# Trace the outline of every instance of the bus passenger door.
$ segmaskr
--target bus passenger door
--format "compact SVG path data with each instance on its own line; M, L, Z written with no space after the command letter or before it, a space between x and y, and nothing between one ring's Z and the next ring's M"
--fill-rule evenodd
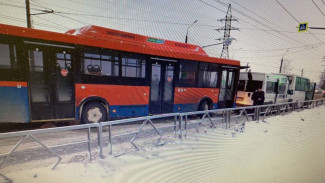
M174 71L175 67L174 63L162 62L153 62L151 66L151 78L150 99L150 110L149 110L151 114L164 113L169 113L173 111L173 104L174 82Z
M55 48L50 46L32 45L28 45L28 49L29 71L30 71L29 78L31 117L31 121L66 120L74 118L74 95L73 72L71 68L72 60L70 50L66 48Z
M222 73L220 89L219 97L218 102L218 107L219 109L224 108L232 108L234 103L234 87L235 73L234 69L226 68L222 68Z

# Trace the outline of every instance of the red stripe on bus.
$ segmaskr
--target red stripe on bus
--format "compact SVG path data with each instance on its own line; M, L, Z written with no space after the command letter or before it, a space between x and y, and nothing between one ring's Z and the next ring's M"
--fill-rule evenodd
M174 100L174 104L189 104L198 103L202 98L207 97L211 98L214 104L218 102L219 90L220 89L214 88L191 88L179 87L175 87L175 93Z
M17 86L23 87L27 87L27 82L22 82L8 81L0 81L0 86L5 87L19 87Z
M149 87L147 86L134 86L112 85L90 84L77 84L75 85L76 97L75 103L78 107L80 105L82 101L89 97L100 97L106 100L109 104L110 105L148 105L149 103Z

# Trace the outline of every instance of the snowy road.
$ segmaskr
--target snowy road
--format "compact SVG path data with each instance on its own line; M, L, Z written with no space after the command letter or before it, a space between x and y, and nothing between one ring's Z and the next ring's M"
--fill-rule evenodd
M57 182L153 182L257 182L305 182L325 182L325 160L325 125L324 121L325 115L325 107L295 112L288 115L268 118L266 123L259 123L251 122L247 123L244 132L240 133L220 128L213 130L200 130L200 134L190 129L187 139L180 141L174 138L172 133L167 134L164 140L170 142L163 146L154 148L152 140L148 142L145 137L137 142L143 151L134 151L126 140L121 140L121 144L113 146L115 155L122 155L114 158L99 159L95 153L94 160L90 163L86 155L86 145L83 152L68 153L63 156L64 160L54 171L49 170L56 160L39 158L31 162L25 161L0 169L0 173L15 182L42 182L50 180ZM66 139L62 133L59 138L55 135L51 137L53 141ZM91 139L96 139L94 132ZM68 134L69 140L72 134ZM124 151L129 153L123 155Z

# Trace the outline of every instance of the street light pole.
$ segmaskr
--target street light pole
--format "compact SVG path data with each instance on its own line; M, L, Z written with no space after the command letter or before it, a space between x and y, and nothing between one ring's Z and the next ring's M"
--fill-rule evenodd
M284 55L290 50L286 50L286 51L282 56L280 67L279 73L281 73L282 69L283 61Z
M189 28L195 24L198 20L195 20L187 29L185 41L186 44L188 41L188 34Z

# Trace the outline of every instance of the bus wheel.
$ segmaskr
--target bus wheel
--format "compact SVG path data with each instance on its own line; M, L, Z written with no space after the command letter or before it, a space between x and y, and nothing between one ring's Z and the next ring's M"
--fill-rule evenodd
M204 100L206 101L201 102L199 106L199 109L197 110L202 111L209 110L210 108L208 102L209 101ZM202 118L203 116L203 114L200 114L196 116Z
M199 111L202 111L209 110L209 106L207 101L204 101L200 103L199 107Z
M83 110L81 118L81 122L84 123L97 123L106 121L107 117L107 115L105 107L101 104L97 102L91 102L87 104L86 105Z

